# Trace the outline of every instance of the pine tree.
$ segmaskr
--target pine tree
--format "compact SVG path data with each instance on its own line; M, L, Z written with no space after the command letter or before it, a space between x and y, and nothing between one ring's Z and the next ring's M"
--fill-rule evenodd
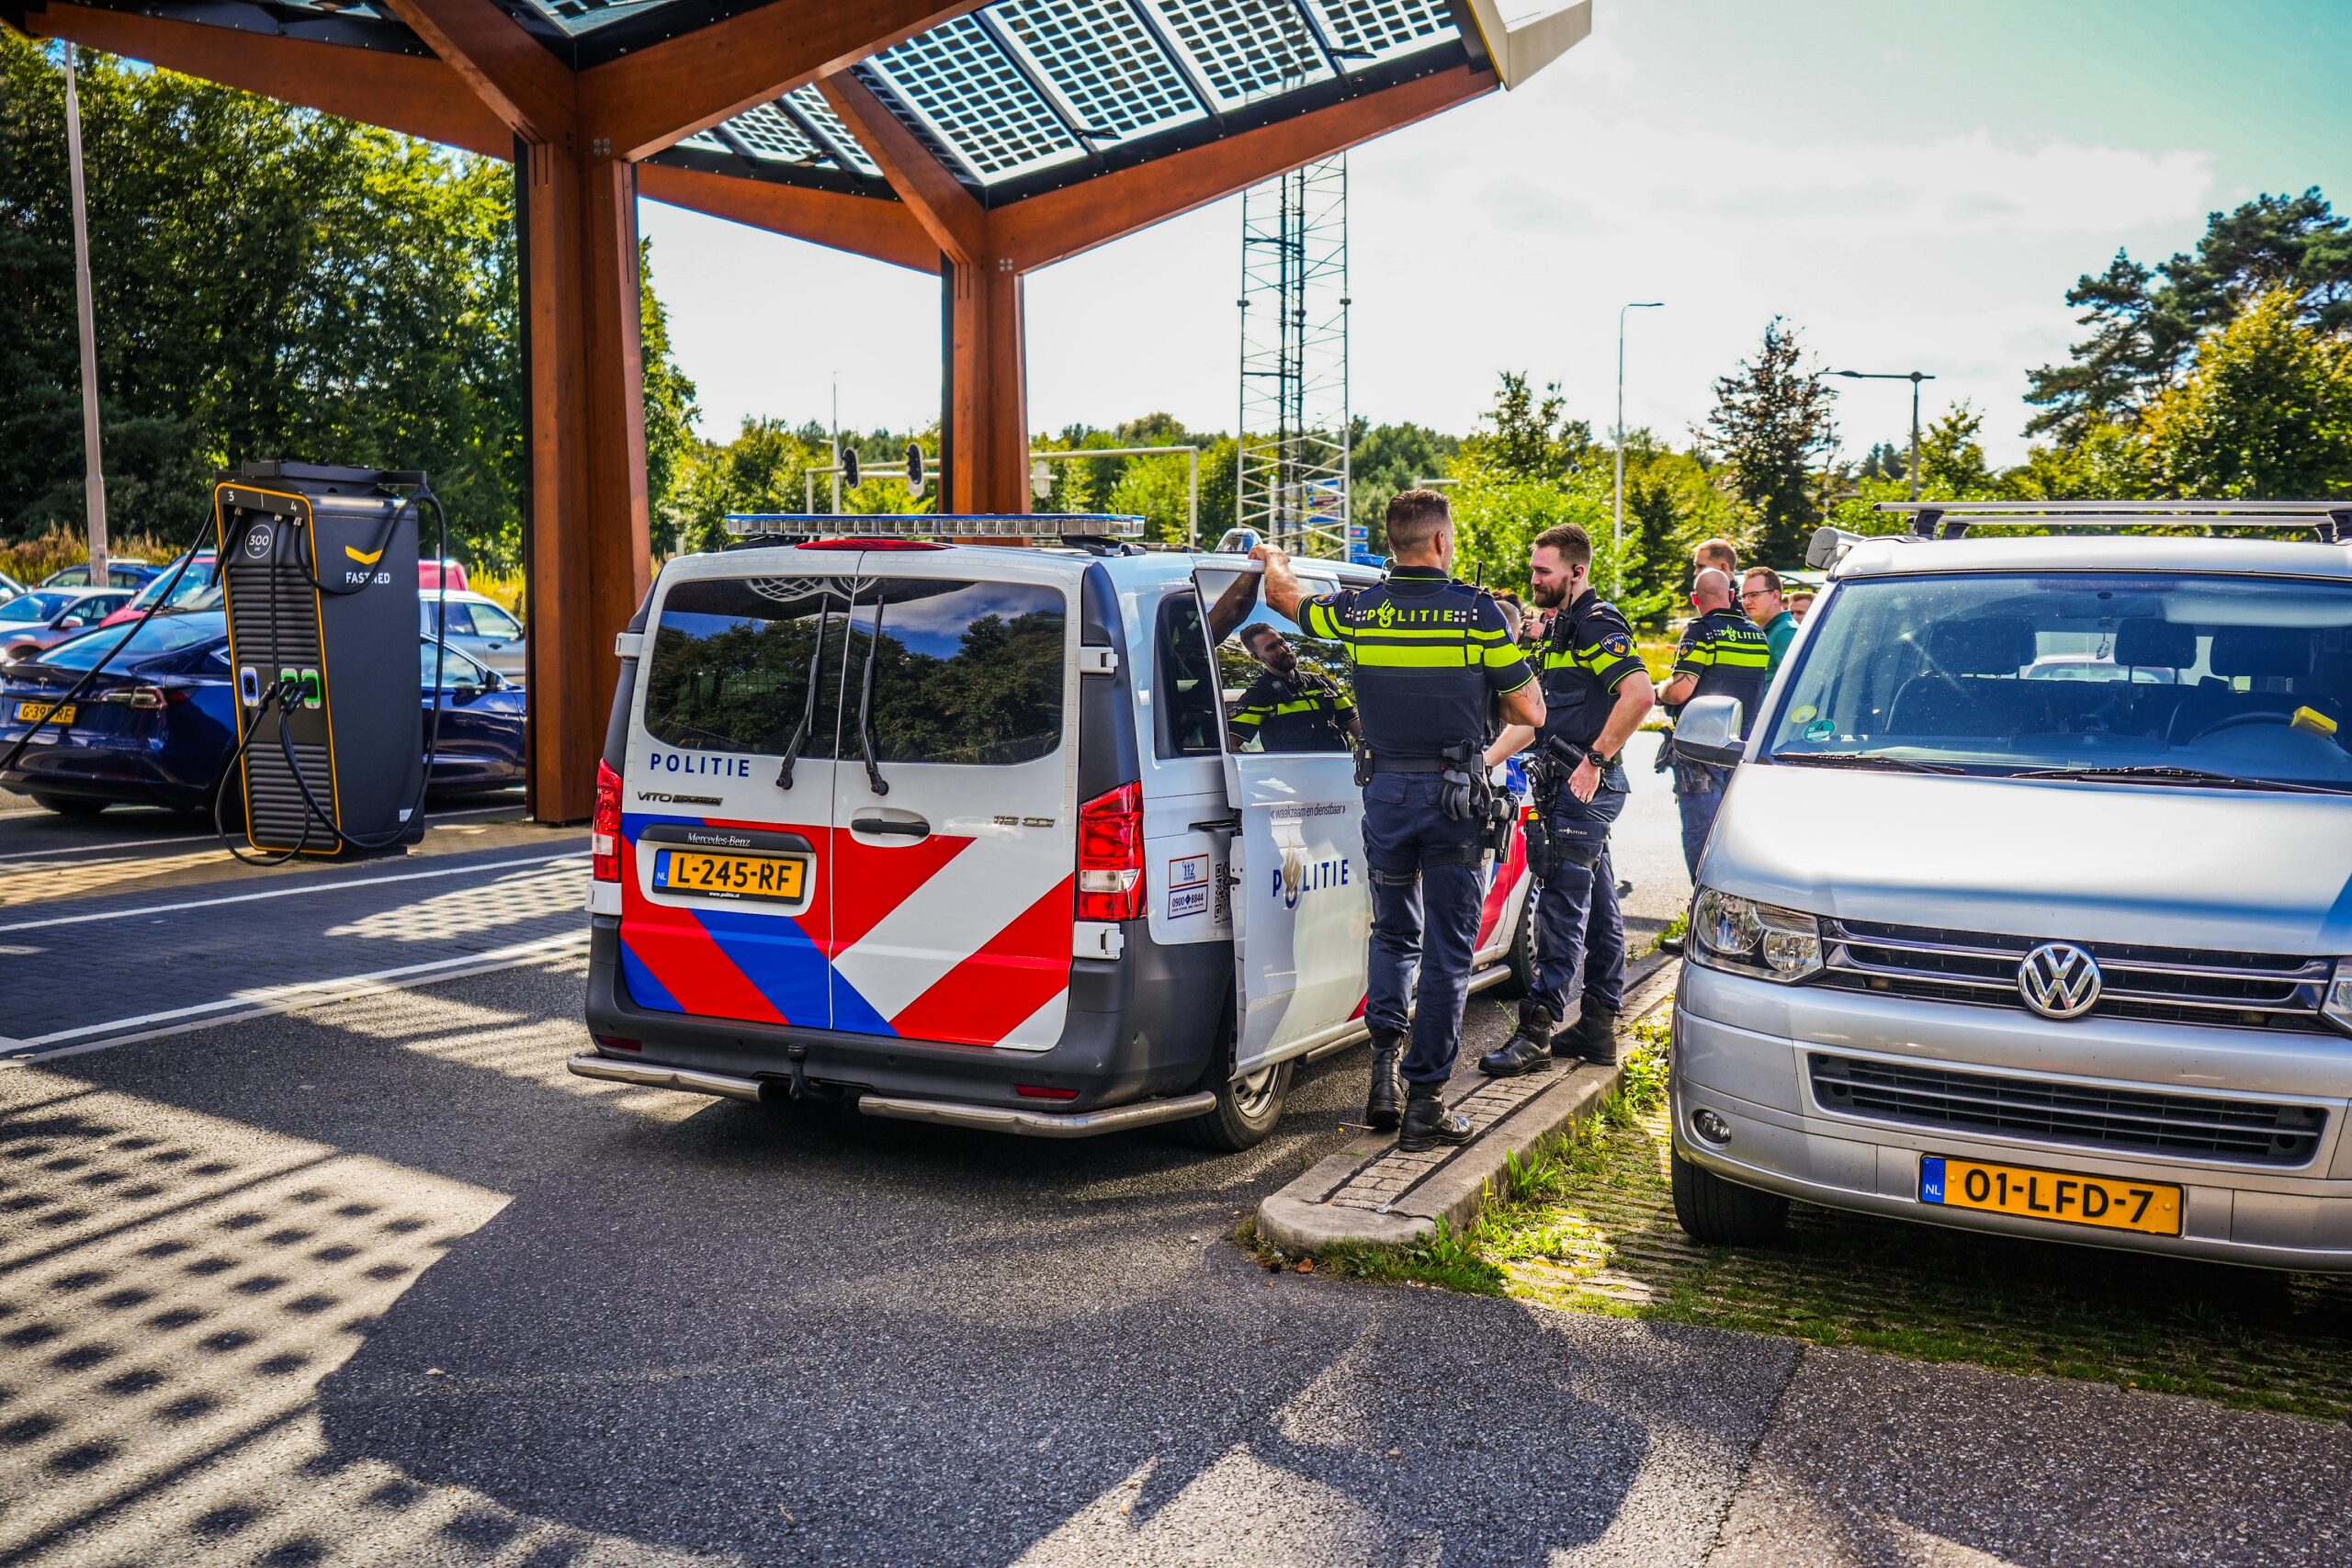
M1800 560L1812 532L1825 515L1815 474L1816 463L1836 446L1830 394L1817 368L1806 367L1796 332L1776 317L1766 328L1759 355L1715 383L1716 406L1707 424L1713 447L1729 471L1736 491L1759 521L1753 547L1759 561L1786 564Z

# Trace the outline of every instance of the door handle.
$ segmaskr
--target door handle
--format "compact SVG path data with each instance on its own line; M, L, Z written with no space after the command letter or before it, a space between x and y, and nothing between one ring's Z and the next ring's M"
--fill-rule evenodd
M1228 832L1238 831L1241 825L1241 818L1238 815L1188 824L1188 829L1193 831Z
M854 832L881 836L896 836L918 839L930 837L931 829L927 821L919 818L910 820L875 817L860 817L852 818L850 826Z

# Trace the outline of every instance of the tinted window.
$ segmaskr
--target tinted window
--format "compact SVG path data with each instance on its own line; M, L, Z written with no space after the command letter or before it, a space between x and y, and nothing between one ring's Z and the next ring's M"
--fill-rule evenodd
M129 639L121 653L114 656L114 662L141 660L189 648L225 636L225 618L216 614L160 615L133 631L128 625L97 629L60 644L40 655L42 663L62 668L86 669Z
M1216 754L1221 750L1222 720L1216 671L1204 638L1200 608L1193 593L1187 592L1164 600L1159 620L1157 649L1158 710L1160 716L1159 754L1165 756Z
M1064 593L1049 585L880 579L861 583L844 705L853 725L860 709L868 652L873 651L869 730L877 761L1007 765L1047 756L1060 746L1067 646ZM846 733L842 751L856 756L859 739ZM878 618L879 645L871 637Z
M441 682L444 687L453 687L462 683L486 684L482 667L454 646L443 645L446 649L437 655L444 660L441 666ZM431 640L420 639L420 683L428 690L433 686L435 671L436 645Z
M650 655L643 719L649 734L663 744L685 750L720 750L781 756L806 717L815 716L798 754L811 758L831 757L847 602L832 579L765 578L685 581L672 586L662 602ZM815 704L808 700L820 633L827 644Z
M1255 608L1254 600L1222 583L1222 574L1203 574L1204 591L1215 596L1216 620L1235 623L1215 649L1227 738L1232 750L1246 752L1346 752L1361 728L1352 701L1352 667L1341 644L1308 636L1284 618ZM1333 585L1327 581L1308 583L1309 594L1326 592Z

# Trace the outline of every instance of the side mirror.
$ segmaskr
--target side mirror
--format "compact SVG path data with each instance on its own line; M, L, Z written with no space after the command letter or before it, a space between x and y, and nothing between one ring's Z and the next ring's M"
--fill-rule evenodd
M502 673L494 669L484 669L481 689L487 691L497 691L504 688L507 683Z
M81 628L85 624L84 619L78 617L69 617L58 623L58 630L72 630Z
M1698 761L1722 766L1736 765L1744 756L1745 743L1741 734L1744 717L1742 704L1737 698L1717 695L1695 698L1684 707L1673 731L1676 754Z

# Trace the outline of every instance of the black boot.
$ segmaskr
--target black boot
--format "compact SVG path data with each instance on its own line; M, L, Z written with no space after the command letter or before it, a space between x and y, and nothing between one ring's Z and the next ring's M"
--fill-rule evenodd
M1521 1003L1516 1032L1499 1048L1482 1056L1478 1064L1481 1072L1496 1077L1514 1076L1547 1068L1554 1054L1553 1034L1555 1021L1540 1004Z
M1448 1111L1441 1097L1442 1084L1410 1084L1397 1145L1401 1152L1419 1153L1437 1145L1460 1145L1469 1141L1474 1133L1468 1117Z
M1398 1126L1403 1111L1404 1088L1398 1067L1406 1038L1396 1033L1377 1033L1374 1034L1371 1078L1365 1117L1367 1125L1374 1130L1388 1131Z
M1600 1065L1616 1065L1620 1059L1617 1032L1618 1012L1586 1001L1575 1024L1553 1042L1553 1051L1561 1057L1580 1057L1585 1061Z

